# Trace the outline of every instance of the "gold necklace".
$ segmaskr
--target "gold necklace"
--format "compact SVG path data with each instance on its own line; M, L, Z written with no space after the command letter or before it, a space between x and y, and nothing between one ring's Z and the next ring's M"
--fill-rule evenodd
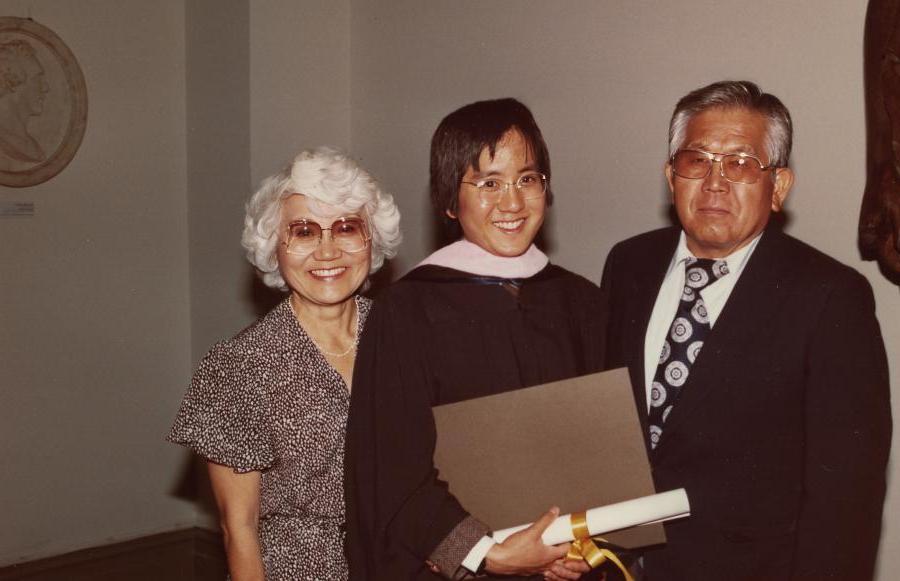
M344 351L340 353L333 353L323 348L312 336L309 332L305 330L300 322L300 318L298 315L291 298L289 298L289 305L297 323L318 350L325 355L337 358L341 358L346 356L356 348L359 340L357 327L358 325L358 320L354 323L354 337L349 347ZM358 318L358 308L357 310L356 317Z

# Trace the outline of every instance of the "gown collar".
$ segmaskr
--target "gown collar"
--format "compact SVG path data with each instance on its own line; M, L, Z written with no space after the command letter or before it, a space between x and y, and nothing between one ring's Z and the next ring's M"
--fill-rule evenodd
M549 262L549 258L533 244L522 255L515 257L502 257L490 253L479 246L464 239L462 239L436 251L419 263L417 267L428 265L440 266L477 275L513 279L519 279L530 278L546 267Z

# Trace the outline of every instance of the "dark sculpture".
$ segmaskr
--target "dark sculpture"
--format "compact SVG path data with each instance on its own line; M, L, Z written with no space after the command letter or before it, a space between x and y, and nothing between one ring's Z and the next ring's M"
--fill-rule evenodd
M882 271L893 282L900 284L900 0L870 0L865 25L864 65L867 121L867 182L863 198L859 226L859 245L865 259L878 261Z

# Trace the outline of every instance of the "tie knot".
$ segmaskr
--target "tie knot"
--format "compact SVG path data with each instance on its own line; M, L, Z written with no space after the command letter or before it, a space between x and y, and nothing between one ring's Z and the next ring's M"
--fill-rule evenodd
M699 291L728 273L729 272L727 264L725 260L704 259L699 259L691 257L687 259L685 266L685 286L690 288L695 291Z

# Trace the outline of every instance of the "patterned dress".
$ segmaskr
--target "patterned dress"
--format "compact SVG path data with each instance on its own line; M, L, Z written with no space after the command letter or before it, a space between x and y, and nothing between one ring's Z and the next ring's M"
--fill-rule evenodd
M202 360L183 401L168 440L186 446L208 460L232 467L237 472L261 471L259 538L267 581L340 581L348 577L344 546L343 458L349 394L341 375L332 368L296 320L286 299L263 317L231 339L216 344ZM358 311L357 333L361 333L371 300L356 296Z

